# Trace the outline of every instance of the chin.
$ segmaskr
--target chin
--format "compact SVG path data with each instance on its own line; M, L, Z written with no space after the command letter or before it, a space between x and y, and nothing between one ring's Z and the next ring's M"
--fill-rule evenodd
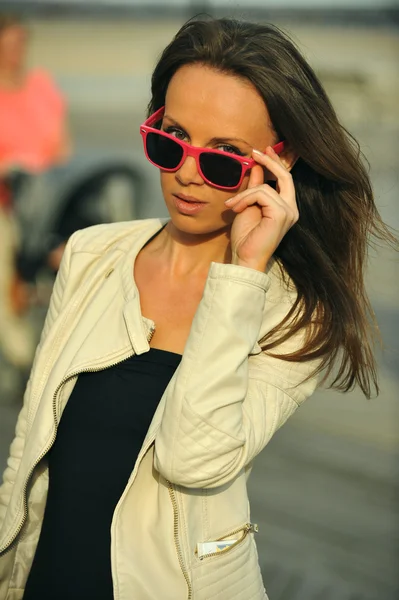
M180 214L179 212L168 207L168 211L174 228L182 233L190 235L207 235L222 234L230 230L234 217L234 213L232 216L225 214L231 211L225 211L218 215L208 215L206 216L202 214L192 215L188 215Z

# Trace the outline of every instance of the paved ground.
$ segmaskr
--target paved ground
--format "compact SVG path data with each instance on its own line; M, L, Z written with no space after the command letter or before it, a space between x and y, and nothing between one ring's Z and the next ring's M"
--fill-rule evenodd
M368 275L369 289L386 347L380 356L381 395L378 400L366 401L356 392L344 396L331 392L320 392L307 402L275 437L257 461L250 484L253 520L259 523L258 545L267 587L272 600L394 600L399 597L398 456L399 452L398 407L399 390L398 261L391 251L372 252ZM52 68L71 97L72 126L80 148L117 147L138 157L140 152L136 134L148 93L148 75L156 53L176 28L176 23L153 23L152 28L130 23L78 23L45 21L34 26L34 58ZM397 89L396 57L399 46L396 33L335 31L330 28L301 27L294 30L321 74L344 121L358 136L370 161L378 205L386 221L399 228L398 195L399 115L394 93ZM4 465L18 407L2 397L0 413L0 465Z

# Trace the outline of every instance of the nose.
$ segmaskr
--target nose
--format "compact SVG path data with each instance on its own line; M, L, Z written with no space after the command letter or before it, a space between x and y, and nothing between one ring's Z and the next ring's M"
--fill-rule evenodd
M191 184L202 185L204 181L199 172L196 160L193 156L188 156L180 168L176 173L176 177L181 185L187 186Z

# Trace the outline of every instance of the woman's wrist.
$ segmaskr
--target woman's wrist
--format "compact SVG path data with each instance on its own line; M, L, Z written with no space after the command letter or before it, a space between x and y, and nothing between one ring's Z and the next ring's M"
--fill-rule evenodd
M265 273L267 268L268 260L256 261L244 261L238 257L234 256L233 255L231 262L231 264L248 268L259 271L263 273Z

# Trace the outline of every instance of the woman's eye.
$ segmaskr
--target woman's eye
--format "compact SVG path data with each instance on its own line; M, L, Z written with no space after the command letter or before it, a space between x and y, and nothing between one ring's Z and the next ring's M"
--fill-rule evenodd
M233 146L226 144L225 144L217 147L217 149L222 151L225 152L238 155L240 156L244 156L244 153L242 152L237 148Z
M175 127L169 127L164 131L167 133L170 135L171 135L182 141L187 137L186 133L182 130Z

